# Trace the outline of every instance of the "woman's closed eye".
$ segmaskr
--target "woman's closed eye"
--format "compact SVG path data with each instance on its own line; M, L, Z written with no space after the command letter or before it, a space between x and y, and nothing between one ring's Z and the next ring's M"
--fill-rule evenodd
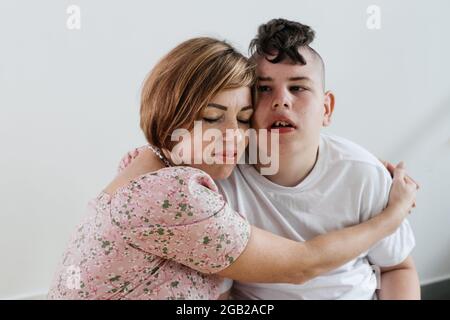
M222 117L216 118L210 118L204 117L203 120L209 123L213 123L221 120ZM250 122L250 117L246 118L237 118L238 122L245 124L249 124Z
M247 107L242 110L242 111L238 113L237 118L238 122L239 122L243 124L249 124L252 116L254 112L254 109L252 108Z
M218 121L222 119L224 117L215 117L217 118L209 117L203 117L203 120L209 123L213 123Z
M243 118L239 119L238 117L238 121L241 123L245 124L249 124L250 122L250 118Z
M210 123L218 122L219 121L223 119L224 119L225 115L223 112L216 112L215 110L212 112L205 112L203 115L202 119L207 122ZM212 110L207 110L210 111Z

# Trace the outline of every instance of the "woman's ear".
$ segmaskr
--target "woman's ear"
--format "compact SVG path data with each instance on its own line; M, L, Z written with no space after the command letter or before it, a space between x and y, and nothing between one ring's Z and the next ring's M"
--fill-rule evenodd
M335 97L333 93L331 91L327 91L324 95L325 95L324 100L324 109L323 126L325 127L329 126L331 122L331 118L334 110L335 101Z

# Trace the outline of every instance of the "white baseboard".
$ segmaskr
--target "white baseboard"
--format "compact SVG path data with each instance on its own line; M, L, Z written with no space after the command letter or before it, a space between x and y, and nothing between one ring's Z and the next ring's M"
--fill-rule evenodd
M450 280L450 274L446 275L433 278L428 279L423 281L421 281L421 286L427 285L443 281Z
M47 295L47 291L45 290L40 290L42 291L37 291L35 292L22 294L6 298L3 299L5 300L45 300ZM428 279L427 280L421 281L421 286L427 285L443 281L449 280L450 278L450 274L442 276Z
M47 292L48 291L43 290L41 291L39 291L31 293L27 293L5 298L5 300L46 300Z

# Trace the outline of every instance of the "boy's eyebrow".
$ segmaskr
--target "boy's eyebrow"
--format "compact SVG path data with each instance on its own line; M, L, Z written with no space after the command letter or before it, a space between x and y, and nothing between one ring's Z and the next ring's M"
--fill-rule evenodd
M206 106L209 107L211 107L218 108L218 109L226 111L228 108L229 107L219 104L214 103L210 103ZM248 109L252 109L254 108L250 105L244 107L239 111L244 111Z
M312 80L308 77L304 76L294 76L296 77L291 77L287 79L290 81L298 81L305 80L309 81ZM258 79L258 81L273 81L273 78L269 77L259 76Z
M295 77L291 77L290 76L289 81L297 81L306 80L308 81L312 80L308 77L302 76L299 76Z

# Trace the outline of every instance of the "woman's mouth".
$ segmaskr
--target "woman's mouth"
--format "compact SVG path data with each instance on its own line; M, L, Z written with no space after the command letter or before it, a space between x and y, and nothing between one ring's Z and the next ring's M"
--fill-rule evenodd
M220 159L226 160L227 159L231 159L233 160L237 158L237 151L235 150L227 150L221 153L215 153L214 152L213 157Z

